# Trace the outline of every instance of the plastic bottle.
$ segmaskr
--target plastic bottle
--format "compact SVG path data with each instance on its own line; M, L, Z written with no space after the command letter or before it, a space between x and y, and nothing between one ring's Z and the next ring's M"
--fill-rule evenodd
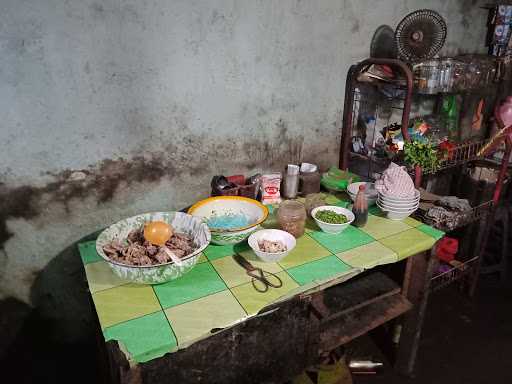
M359 186L359 190L357 194L353 205L352 210L355 216L354 225L358 227L362 227L367 224L368 216L368 204L366 195L365 190L365 184Z
M459 140L459 114L457 104L457 100L455 95L448 95L443 98L442 107L442 111L441 116L446 129L447 129L450 140Z
M504 124L504 127L508 127L508 126L512 125L512 96L508 96L505 100L500 106L498 110L499 115L501 119Z

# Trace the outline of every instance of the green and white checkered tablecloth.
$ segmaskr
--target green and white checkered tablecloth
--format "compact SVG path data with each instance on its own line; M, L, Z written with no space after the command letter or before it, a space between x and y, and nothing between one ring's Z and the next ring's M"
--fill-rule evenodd
M351 226L340 234L334 235L321 232L313 221L308 221L305 235L298 239L296 248L279 263L264 263L258 260L247 244L238 245L237 252L249 259L252 264L279 275L284 285L279 289L271 288L265 294L255 291L248 276L232 257L235 252L234 246L208 246L195 267L187 274L178 279L159 285L139 285L123 281L114 275L107 264L96 253L94 241L78 244L85 270L88 284L105 340L118 340L129 359L135 362L145 362L184 347L211 334L211 330L230 326L253 316L269 304L309 290L316 289L345 280L377 265L395 262L431 248L444 233L410 218L400 221L392 221L384 218L377 208L373 206L367 225L361 229ZM345 206L346 202L330 195L328 199L329 204ZM271 214L265 224L266 228L275 226L275 217Z

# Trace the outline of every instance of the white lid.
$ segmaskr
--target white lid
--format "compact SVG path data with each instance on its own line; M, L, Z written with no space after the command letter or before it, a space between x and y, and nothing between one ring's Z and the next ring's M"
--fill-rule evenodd
M288 164L287 169L287 174L290 175L298 175L300 169L298 165L290 164Z
M310 173L315 172L319 169L318 168L316 165L308 163L302 163L300 169L301 172L304 173Z

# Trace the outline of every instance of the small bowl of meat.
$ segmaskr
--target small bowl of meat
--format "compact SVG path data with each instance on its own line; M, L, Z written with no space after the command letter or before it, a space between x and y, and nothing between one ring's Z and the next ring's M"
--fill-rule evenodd
M182 212L155 212L137 215L120 221L110 226L99 235L96 241L96 251L105 260L116 275L128 281L143 284L160 284L178 278L191 270L198 260L202 252L210 243L211 235L207 225L198 218ZM159 243L152 243L145 238L145 228L154 222L167 227L167 236Z
M248 244L260 259L265 262L278 262L288 255L291 250L296 246L296 240L294 236L285 231L274 229L266 229L264 230L260 230L250 235L248 239Z

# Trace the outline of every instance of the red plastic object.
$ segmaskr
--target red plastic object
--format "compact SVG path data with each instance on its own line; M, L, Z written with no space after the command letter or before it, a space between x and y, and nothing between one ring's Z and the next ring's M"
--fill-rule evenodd
M439 249L437 251L437 255L438 259L447 263L453 261L455 258L455 254L452 254Z
M256 199L257 195L257 184L245 184L246 178L242 175L235 175L226 177L228 181L237 185L233 188L220 190L216 189L212 189L211 196L241 196Z
M444 151L445 151L446 157L446 158L450 160L453 159L454 154L455 144L452 143L447 140L445 140L439 144L439 148Z
M441 260L447 262L447 263L455 259L455 256L458 251L458 246L459 242L457 239L449 237L445 237L440 240L437 246L436 253L437 257Z
M231 175L233 176L228 176L226 177L228 181L238 185L245 185L245 180L246 180L244 175Z
M239 195L245 197L251 198L252 199L256 199L256 194L257 196L256 189L257 185L255 184L250 184L248 185L239 185L238 187Z

